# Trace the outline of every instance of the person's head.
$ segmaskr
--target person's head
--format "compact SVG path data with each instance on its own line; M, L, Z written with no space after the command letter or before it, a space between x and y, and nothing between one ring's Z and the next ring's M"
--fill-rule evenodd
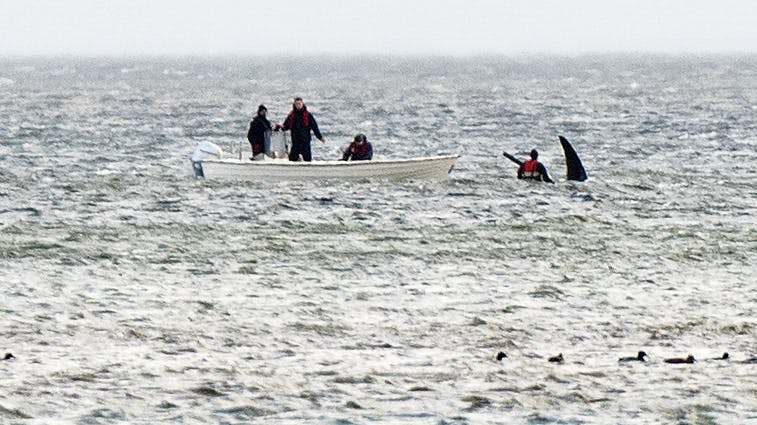
M532 149L530 153L530 156L532 160L537 160L538 158L538 151L536 149Z
M358 143L359 144L365 143L367 142L367 138L364 134L360 133L361 134L357 134L354 138L354 142Z
M266 105L260 104L257 111L257 115L261 116L265 116L267 112L267 108L264 106Z
M293 103L293 108L299 110L303 108L304 107L304 103L302 98L300 97L295 97Z

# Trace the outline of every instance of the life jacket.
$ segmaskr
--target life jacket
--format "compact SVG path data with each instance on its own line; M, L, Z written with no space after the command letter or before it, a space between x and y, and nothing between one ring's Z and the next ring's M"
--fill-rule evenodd
M350 147L351 156L353 160L370 160L372 155L372 147L366 142L361 145L355 142L354 141Z
M523 163L523 172L522 177L528 179L540 179L541 175L538 170L539 162L536 160L529 160Z
M288 115L285 121L285 128L293 129L295 125L295 116L299 115L297 110L293 109ZM310 113L304 105L301 111L302 121L301 121L304 128L308 128L310 120Z

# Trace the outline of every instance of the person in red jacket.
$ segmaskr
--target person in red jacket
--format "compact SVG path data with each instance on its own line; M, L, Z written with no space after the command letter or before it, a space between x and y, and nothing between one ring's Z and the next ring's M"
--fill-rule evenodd
M342 159L343 161L354 160L372 160L372 145L367 140L366 136L363 134L357 134L354 139L354 140L344 152Z
M518 179L531 179L551 183L555 183L549 176L545 166L537 160L538 156L538 151L534 148L530 153L531 159L522 163L518 169L517 174Z
M314 116L308 111L301 97L296 97L293 102L293 106L292 110L282 124L276 124L275 131L282 129L291 133L291 139L292 145L290 149L289 156L289 161L298 161L301 154L303 160L308 162L312 160L311 144L311 131L319 141L325 143Z

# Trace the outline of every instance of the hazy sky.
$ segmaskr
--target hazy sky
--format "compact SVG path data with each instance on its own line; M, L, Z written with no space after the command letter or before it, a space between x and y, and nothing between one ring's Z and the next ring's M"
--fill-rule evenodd
M616 52L717 53L757 52L757 0L326 0L237 0L0 0L0 55L57 54L113 55L154 54L299 54L332 53L357 54L487 54Z

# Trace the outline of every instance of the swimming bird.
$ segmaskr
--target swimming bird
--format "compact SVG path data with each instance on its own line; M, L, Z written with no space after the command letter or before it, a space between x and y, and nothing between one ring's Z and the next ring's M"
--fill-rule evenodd
M7 352L9 353L5 353L3 360L8 360L16 358L11 354L13 353Z
M689 354L686 358L672 358L664 359L665 364L666 363L677 364L693 364L695 361L694 356Z
M754 357L754 356L742 361L742 363L749 364L757 364L757 357Z
M730 357L728 352L724 352L721 357L716 357L711 360L728 360Z
M503 352L499 351L501 352L498 352L496 357L497 361L501 361L503 359L507 357L507 355Z
M617 361L622 362L640 361L642 362L646 361L647 354L643 351L639 351L635 357L622 357Z
M549 358L548 357L548 362L557 363L562 363L564 360L564 358L562 353L560 353L556 356L553 356Z

